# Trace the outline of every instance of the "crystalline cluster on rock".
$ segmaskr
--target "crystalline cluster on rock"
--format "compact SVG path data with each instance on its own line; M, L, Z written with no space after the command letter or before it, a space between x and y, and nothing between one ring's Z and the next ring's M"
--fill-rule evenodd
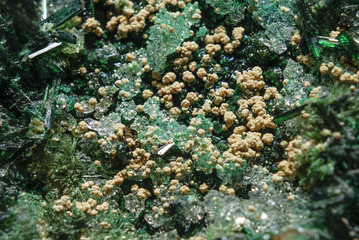
M197 131L200 130L204 130L205 132L205 136L210 136L213 130L213 126L214 126L212 121L208 118L207 118L202 115L198 115L198 116L191 119L190 125L197 129Z
M279 186L275 185L270 179L271 174L265 173L261 167L256 170L248 169L244 174L246 175L242 182L243 187L248 184L252 187L249 193L249 199L243 199L239 202L235 196L231 195L227 195L221 192L212 189L204 198L204 204L208 217L205 222L209 225L209 230L206 234L214 234L214 236L206 236L213 239L217 236L224 236L226 231L230 232L234 229L248 229L253 232L261 231L262 232L270 232L274 233L286 226L294 226L307 218L311 212L305 207L308 201L305 195L297 196L293 202L289 203L285 197L289 195L283 190L287 187L285 185ZM254 206L250 209L248 206Z
M160 112L159 100L158 99L153 97L153 98L148 99L145 103L143 107L144 108L144 112L150 116L158 116L158 115Z
M265 33L269 39L268 42L269 48L273 51L278 54L282 53L287 49L286 42L290 40L295 31L294 24L295 25L293 0L281 0L277 1L263 0L256 1L250 0L250 4L254 5L256 9L252 14L252 18L257 21L260 25L266 29Z
M308 92L306 88L305 87L305 82L307 81L311 84L314 80L313 76L305 73L303 67L297 62L291 59L287 62L287 63L286 67L283 72L284 79L288 79L288 83L284 86L285 92L284 100L285 106L285 107L289 108L292 104L294 104L299 101L304 100L307 96Z
M265 32L265 33L269 39L269 49L278 54L280 54L286 51L287 50L286 41L290 40L295 31L295 29L289 25L282 23L283 22L278 23L274 22L269 25L268 26Z
M141 76L143 73L142 69L144 65L142 59L146 58L145 50L141 48L133 53L135 59L129 63L122 64L118 63L115 64L116 68L115 72L112 76L112 85L118 80L117 86L119 90L119 97L123 100L130 100L140 92L141 81Z
M215 8L215 13L222 15L228 15L228 16L230 20L234 25L239 23L244 17L245 6L244 1L228 0L229 1L215 0L206 0L206 2L214 8Z
M136 116L137 112L136 105L133 100L129 101L124 101L116 107L116 112L119 112L124 119L128 121L132 120Z
M189 141L192 135L193 137L196 133L194 129L186 128L188 129L184 129L184 131L178 132L175 133L173 139L177 147L185 151L186 151L186 146L188 139Z
M205 215L205 213L202 202L198 200L198 198L193 194L188 194L190 195L180 196L175 200L174 204L178 205L178 214L175 215L174 218L179 217L181 221L184 225L185 227L189 227L192 225L190 224L195 224L204 219ZM176 215L180 215L181 216L176 216Z
M16 0L0 2L0 84L2 88L0 106L0 201L4 206L0 212L0 239L209 239L359 239L358 214L358 153L359 91L358 0L208 0L193 2L185 0L112 0L104 1L64 0L69 6L58 0L37 1L29 0ZM37 21L35 11L46 11L40 5L51 4L59 12L49 19L50 24Z
M189 30L192 25L198 23L200 19L194 19L193 16L196 12L195 10L198 8L197 4L187 4L182 14L178 16L174 14L167 11L166 8L162 8L156 16L155 24L149 28L149 42L147 48L147 52L149 63L153 68L156 72L162 72L166 64L166 58L169 54L174 53L177 46L180 46L183 41L190 36Z
M119 53L117 48L112 44L108 44L104 46L101 48L97 50L99 51L94 52L96 58L100 59L105 60L117 59L119 57Z
M150 122L147 118L143 116L141 117L137 116L134 121L131 125L131 128L137 131L137 132L141 132L145 131L148 127L150 123Z
M91 119L92 118L87 118L84 120L86 123L88 128L95 131L101 136L107 136L110 134L114 133L115 127L116 124L121 123L121 118L119 114L117 113L111 113L107 116L102 117L99 121Z
M234 184L241 181L243 177L243 169L247 166L244 162L240 167L238 164L232 163L226 163L222 165L224 166L219 167L215 170L217 170L218 177L222 180L224 184Z
M140 200L136 195L136 193L132 193L125 196L124 197L125 204L125 208L132 213L137 217L138 217L145 208L145 200Z

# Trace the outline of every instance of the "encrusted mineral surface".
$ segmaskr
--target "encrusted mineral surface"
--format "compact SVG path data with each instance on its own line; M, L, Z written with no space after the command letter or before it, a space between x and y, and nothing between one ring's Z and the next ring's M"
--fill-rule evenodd
M0 239L242 239L359 239L359 89L359 46L358 42L359 2L352 0L131 0L14 0L0 1L0 185Z

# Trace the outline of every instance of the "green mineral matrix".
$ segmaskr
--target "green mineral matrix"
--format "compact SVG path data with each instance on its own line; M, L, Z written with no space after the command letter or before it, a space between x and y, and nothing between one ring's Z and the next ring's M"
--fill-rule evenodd
M121 239L262 240L359 240L359 0L82 0L1 0L0 8L0 239L82 240Z

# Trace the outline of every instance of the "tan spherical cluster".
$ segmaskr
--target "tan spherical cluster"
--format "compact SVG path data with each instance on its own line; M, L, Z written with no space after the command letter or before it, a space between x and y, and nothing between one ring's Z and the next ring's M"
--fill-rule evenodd
M135 184L131 186L131 192L136 192L139 188L140 187L136 184Z
M103 202L103 203L96 206L96 210L100 212L101 211L107 211L109 208L109 203L105 202Z
M343 83L347 83L358 84L359 82L359 71L354 74L351 74L347 72L343 73L343 69L339 67L336 66L335 67L333 62L330 62L326 64L324 63L322 63L319 69L320 73L323 74L323 75L328 73L330 69L330 74Z
M261 115L248 121L247 126L251 131L257 131L266 128L271 128L273 129L277 127L273 121L273 117L267 114L263 114L265 115Z
M294 35L292 36L291 41L291 45L293 46L297 46L301 41L301 36L299 31L296 31Z
M212 108L212 113L217 116L221 115L224 116L224 114L228 111L229 105L227 103L223 103L219 106L221 107L218 107L216 106Z
M96 137L96 132L92 131L88 131L90 132L86 132L84 135L84 136L86 139L90 139Z
M236 27L238 28L234 28L232 32L232 35L234 39L232 42L233 49L234 48L236 48L240 46L241 45L241 41L243 37L244 29L243 27ZM226 46L223 47L226 49Z
M187 94L186 98L189 102L194 103L192 102L197 102L199 99L196 94L195 92L191 92Z
M95 185L94 184L91 188L90 194L95 197L102 197L103 195L102 191L101 193L101 188L99 186Z
M87 126L86 122L82 121L80 122L79 123L77 129L81 132L85 132L87 130Z
M254 67L252 70L237 74L237 84L240 84L243 91L252 91L251 95L237 102L241 111L237 113L229 110L229 106L225 101L233 95L234 90L229 88L228 83L222 83L220 88L211 90L208 98L201 107L193 108L193 115L206 114L210 113L223 116L224 122L223 131L235 126L233 133L228 139L230 147L222 156L210 138L206 138L206 133L213 131L213 127L208 129L201 128L201 118L193 118L188 129L194 133L187 141L183 141L180 146L187 151L192 150L192 159L178 158L155 168L155 161L151 160L151 154L145 150L138 147L140 141L128 136L132 129L122 124L116 124L114 133L99 140L99 144L104 145L112 141L127 141L132 151L132 157L125 169L119 172L101 187L91 182L83 183L82 188L89 191L92 196L97 199L112 193L116 185L120 185L127 179L149 178L153 171L159 174L166 174L168 178L175 174L176 178L171 180L170 186L159 186L155 183L153 193L163 205L158 212L163 213L170 205L170 201L174 201L173 191L185 195L193 187L197 186L193 180L189 183L180 183L181 178L186 180L187 174L191 171L193 162L203 160L203 153L210 153L206 160L206 164L210 165L215 164L220 167L227 163L236 163L236 168L245 161L258 157L265 144L271 145L275 137L269 133L264 134L257 132L263 129L276 127L271 117L266 112L264 99L280 98L276 88L267 88L263 97L257 95L265 86L261 67ZM145 90L141 93L143 98L148 99L152 97L157 99L169 109L172 116L181 114L179 107L173 105L173 95L180 93L187 83L194 83L196 74L208 87L218 81L219 65L211 66L211 73L207 73L206 64L201 65L197 70L197 63L192 60L192 54L200 47L194 42L185 42L175 50L181 55L175 61L176 67L174 71L183 70L179 75L179 80L174 72L166 72L162 78L160 73L152 71L152 84L157 90L158 97L153 97L154 93L150 90ZM126 37L129 32L144 28L146 18L154 11L155 0L148 0L149 4L136 15L131 8L123 10L121 15L111 18L107 25L107 29L113 32L117 27L120 38ZM223 26L218 26L212 36L208 35L205 40L207 54L202 58L203 62L209 62L210 58L223 47L226 53L232 53L234 48L238 47L243 36L244 28L234 28L232 34L234 39L232 43ZM101 211L106 211L110 208L108 203L97 205L96 200L90 198L87 202L77 203L77 207L87 213L95 216ZM142 144L152 145L151 152L157 151L159 137L155 134L159 128L150 126L145 133L145 139L140 140ZM192 103L198 102L204 96L190 91L181 103L182 110L188 113ZM148 189L141 188L136 184L132 184L131 191L141 200L145 200L152 196ZM170 4L184 7L187 1L165 0L156 6L156 10ZM220 190L230 195L236 194L234 188L222 185ZM87 112L87 107L82 103L78 103L75 109L79 112ZM198 189L203 193L208 192L209 186L203 182ZM86 123L79 122L78 129L83 132L87 131ZM96 98L91 98L88 103L92 107L99 105ZM133 53L128 53L125 58L129 61L133 61L135 57ZM107 89L101 87L98 93L104 97L107 93ZM237 127L239 120L247 121L247 127L243 126ZM96 136L96 132L87 132L85 137L92 138ZM102 221L101 226L105 228L110 228L111 224ZM127 79L116 81L115 86L121 85ZM171 142L161 141L163 145L173 143ZM136 108L143 110L143 105ZM151 116L152 121L157 116ZM205 172L210 170L204 168ZM147 60L141 63L146 64ZM200 14L197 10L196 14Z
M73 205L71 201L70 202L70 197L67 195L65 195L60 198L61 199L56 200L52 208L55 212L67 211L67 210L71 209Z
M207 192L208 188L208 185L205 183L204 183L200 185L199 190L203 193Z
M236 122L237 118L235 114L231 111L226 111L224 115L224 119L225 125L223 128L223 130L228 130L228 128L229 128Z
M173 107L170 109L170 113L175 116L177 116L181 114L181 110L177 107Z
M204 54L202 58L203 63L208 63L210 60L210 55L208 54Z
M163 76L162 80L163 84L169 84L175 81L176 79L176 74L172 72L168 72Z
M186 82L191 83L195 81L195 77L192 72L188 71L184 71L186 72L183 72L183 78L182 78L184 82Z
M93 186L94 184L94 182L93 181L90 181L86 182L82 184L81 185L81 186L83 190L87 190L88 188Z
M165 85L165 86L161 83L160 83L156 80L155 80L151 83L156 86L158 90L158 94L161 98L161 103L164 103L167 108L169 109L173 107L173 94L177 94L181 92L183 87L185 86L183 82L180 82L176 81L171 84Z
M248 205L247 207L250 212L254 212L256 209L254 205Z
M77 102L76 104L75 102L74 109L76 110L80 113L82 113L84 110L84 106L83 108L82 104Z
M192 163L192 160L187 160L185 161L182 157L178 157L175 161L170 162L170 165L162 168L162 171L168 175L172 173L174 173L176 174L176 178L180 179L182 176L182 172L190 172Z
M240 126L235 128L232 135L228 139L230 147L223 155L227 161L242 164L244 161L244 159L251 160L255 158L260 156L260 152L264 146L262 140L261 141L262 134L258 132L252 132L250 131L246 132L246 128L244 126ZM246 137L243 139L244 135Z
M235 193L235 192L234 188L227 188L227 194L230 195L234 195Z
M223 44L225 52L229 54L233 53L234 49L240 46L240 42L243 36L244 30L244 28L240 27L234 28L232 32L232 34L234 39L231 43L230 37L226 34L226 29L222 26L220 26L215 29L215 34L213 35L207 35L205 39L206 49L207 53L212 57L216 54L215 53L220 51L221 49L221 45L219 45L219 43Z
M309 97L314 98L319 98L319 94L321 90L321 89L320 85L319 87L317 87L313 89L312 90L309 94Z
M102 194L101 189L99 186L95 185L94 184L91 188L91 195L95 196L96 197L100 197L104 195L108 195L112 192L115 185L121 185L126 177L126 171L124 170L125 171L121 171L115 175L113 179L108 180L104 186L102 188L103 193ZM96 210L100 211L104 211L107 210L105 205L107 204L107 203L104 205L102 205Z
M156 197L160 197L159 196L161 192L161 189L159 188L155 188L153 191L153 192Z
M82 24L82 18L79 16L75 16L71 18L71 22L75 24L76 27Z
M114 131L115 131L117 137L122 138L124 137L125 129L126 131L126 126L124 124L120 123L118 124L116 124L115 127Z
M189 41L191 42L184 42L182 46L183 47L179 46L176 48L176 52L181 54L181 56L180 57L175 59L174 64L177 65L184 65L188 63L189 63L191 56L199 47L197 43L193 41Z
M263 94L263 99L267 101L268 100L271 98L280 99L282 97L281 94L279 94L276 87L270 87L268 88L267 88L264 95Z
M134 89L139 89L141 86L142 82L143 81L139 78L135 80L135 86L127 91L121 90L120 92L120 96L124 98L128 99L131 97L131 93L132 93L136 90ZM113 92L112 89L108 88L100 88L99 90L99 94L103 96L108 95L106 94L112 95ZM126 78L121 80L116 80L115 83L116 87L120 87L122 84L127 85L130 83L130 80ZM147 65L140 71L145 72L149 70L146 70L148 65Z
M269 116L271 115L266 114L266 108L265 110L266 105L262 96L254 96L247 100L243 99L238 100L237 103L239 106L239 110L241 117L247 120L247 127L252 131L256 131L267 128L276 128L276 126L274 122L273 121L273 117Z
M192 113L192 116L202 115L206 116L208 113L212 112L212 108L211 106L213 102L211 100L207 99L204 103L200 109L194 109Z
M331 37L329 38L334 38L334 39L338 37L340 33L340 31L331 31L329 35Z
M127 53L126 56L126 60L129 61L133 61L135 59L135 55L132 53Z
M115 185L120 184L122 184L126 176L126 170L122 170L115 175L113 179L106 182L106 183L102 188L102 189L104 193L101 192L101 188L99 186L95 185L93 181L89 181L83 184L82 185L82 189L85 190L91 188L90 194L95 197L98 198L102 197L103 195L107 195L111 193ZM109 205L106 201L101 204L97 205L97 201L91 198L86 202L77 202L76 205L77 208L91 215L96 216L98 212L102 211L106 211L109 209Z
M97 204L97 201L94 199L90 198L85 202L76 202L76 208L77 208L82 211L93 216L97 216L98 212L95 208Z
M176 6L176 4L179 8L183 9L184 7L185 9L186 3L190 3L192 1L190 0L186 0L182 1L178 0L163 0L162 3L158 4L162 7L169 5Z
M295 198L295 195L294 194L290 194L289 196L288 194L288 198L287 196L288 201L292 202Z
M130 8L125 8L122 13L122 14L113 17L107 22L106 27L109 31L114 31L117 27L118 34L120 38L127 38L129 32L137 32L143 29L146 25L145 21L146 21L147 16L148 18L150 14L156 10L155 7L156 1L154 0L148 0L147 2L148 4L141 9L138 13L134 15L135 11L133 10L131 5L133 5L134 4L130 4Z
M211 99L215 105L219 105L221 103L227 98L231 97L233 94L234 90L229 88L228 83L222 83L220 88L218 88L215 92L214 89L211 89L209 95Z
M307 88L311 86L310 82L309 81L305 81L307 82L304 82L304 86Z
M300 137L298 137L293 140L289 142L285 150L288 156L288 160L283 160L279 163L278 167L280 170L276 173L272 175L272 180L275 182L281 182L285 176L290 177L297 175L296 174L298 169L298 165L296 161L295 157L301 154L302 153L301 144L302 146L302 141Z
M342 73L342 69L339 67L335 66L331 71L331 73L333 76L338 78L341 77Z
M228 188L224 185L222 185L219 187L219 191L225 193L227 189Z
M290 12L290 9L286 7L282 6L280 7L281 11L286 13Z
M217 44L207 44L205 48L208 54L212 57L216 54L215 53L219 52L221 49L221 45Z
M87 71L86 67L80 67L79 70L78 70L81 75L85 75L87 72Z
M90 106L96 106L97 104L98 103L96 98L90 98L88 103L89 103Z
M264 88L265 84L264 80L263 82L262 70L259 66L255 67L251 70L247 71L243 71L243 73L239 72L238 71L236 75L237 81L237 85L241 84L241 89L245 90L247 89L251 91L255 90L256 89L260 90Z
M99 145L106 146L107 144L108 143L112 143L110 142L116 141L118 140L118 136L115 134L110 134L108 137L99 139L98 142ZM112 155L115 155L117 152L118 151L114 149L112 153Z
M147 178L150 174L155 163L153 160L150 160L151 154L140 148L136 148L132 153L132 157L133 157L130 161L128 166L126 167L127 173L128 178L132 178L135 174L139 175L143 178ZM152 136L152 139L150 136L152 132L151 131L151 130L155 130L151 129L145 133L147 138L146 142L149 143L153 143L154 145L156 138L157 140L156 136Z
M175 179L170 182L170 187L167 189L171 192L173 192L177 190L179 186L179 180Z
M109 195L112 191L114 187L116 184L115 180L111 179L112 180L108 180L104 186L102 188L104 196L105 195Z
M148 99L152 97L153 96L153 92L151 90L145 89L147 90L144 90L142 95L144 99Z
M83 28L86 33L90 33L91 32L95 33L95 35L99 37L103 35L103 30L100 26L100 23L94 18L88 18L85 23L83 27Z
M104 221L100 223L100 226L105 229L107 229L111 228L111 224L105 221Z
M196 73L199 78L204 79L202 78L206 77L207 73L205 69L206 68L201 68L199 69L198 69L197 73Z
M108 94L108 92L106 88L105 87L101 87L98 89L98 93L102 96L104 96Z
M232 188L230 188L224 185L222 185L219 187L219 191L225 193L227 193L229 195L233 195L235 194L235 190Z
M136 195L139 199L144 200L148 199L151 195L150 191L145 188L139 188L136 194Z
M189 187L185 185L181 186L181 188L179 189L179 193L183 195L184 194L185 194L190 191Z
M296 59L298 62L303 64L307 66L308 67L312 67L316 62L311 54L305 55L300 54L300 55L297 56Z
M329 69L324 63L322 63L319 69L320 73L324 75L328 73Z
M198 64L194 61L193 61L188 64L188 68L191 72L195 72L197 65Z
M186 111L184 112L188 111L189 108L191 103L190 102L189 100L185 99L181 102L181 105L182 111Z
M235 41L231 43L236 47L238 47L240 43L240 42L242 39L245 29L242 27L236 27L238 28L234 28L232 32L233 37ZM239 42L234 42L237 41Z
M244 126L236 127L228 140L231 148L223 154L226 160L240 164L244 163L244 159L250 160L260 156L260 152L263 147L263 143L271 145L274 140L273 134L267 133L263 135L257 131L268 128L277 128L272 117L266 113L266 105L262 96L254 96L248 99L240 99L237 103L239 106L239 114L241 118L247 120L247 128ZM263 77L260 68L248 72L244 72L244 74L238 77L245 79L256 79L262 81ZM276 88L270 88L265 95L268 100L273 95L278 97ZM246 83L254 80L244 81L241 79L238 81ZM242 83L241 88L247 88L249 87L243 84ZM250 132L246 132L248 127ZM250 87L251 89L255 89L255 87Z
M267 133L262 136L262 141L268 145L271 145L273 143L274 139L274 138L273 134L269 133Z
M215 73L210 73L212 74L208 74L206 78L205 76L202 80L206 83L204 84L208 87L209 86L211 86L218 81L218 75Z
M303 111L305 110L301 111L301 115L304 119L308 119L311 115L305 111Z

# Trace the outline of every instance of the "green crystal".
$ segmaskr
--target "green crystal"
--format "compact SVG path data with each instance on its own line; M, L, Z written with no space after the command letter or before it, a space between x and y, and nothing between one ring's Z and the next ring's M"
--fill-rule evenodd
M136 116L137 112L136 105L133 100L129 101L124 101L120 104L117 106L116 111L120 113L123 118L128 121L132 120Z
M147 48L147 54L149 57L149 63L153 68L156 72L162 72L166 66L166 57L170 54L175 52L177 46L180 46L183 41L190 36L189 31L192 25L194 25L200 21L191 17L195 14L195 9L198 8L196 4L187 4L185 10L184 8L183 14L175 18L174 15L167 12L165 8L162 8L156 18L154 26L150 27L149 32L149 42Z

